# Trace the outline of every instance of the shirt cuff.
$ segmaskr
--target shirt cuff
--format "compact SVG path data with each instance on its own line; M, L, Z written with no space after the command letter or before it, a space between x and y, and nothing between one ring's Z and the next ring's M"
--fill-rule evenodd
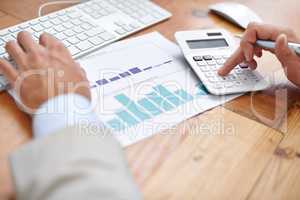
M92 105L88 99L82 96L75 94L67 94L65 95L61 95L48 100L48 101L41 105L34 115L33 118L33 136L36 138L42 137L55 132L61 129L79 124L82 126L86 126L86 128L100 126L102 129L104 126L99 120L95 113L93 112Z

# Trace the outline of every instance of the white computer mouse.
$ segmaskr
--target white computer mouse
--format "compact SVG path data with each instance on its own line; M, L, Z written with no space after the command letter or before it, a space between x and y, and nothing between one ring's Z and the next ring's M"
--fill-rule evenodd
M242 28L246 29L249 23L252 22L257 22L261 23L262 19L253 11L249 8L241 4L230 2L223 2L225 3L220 3L214 4L209 7L210 10L220 16L226 19Z

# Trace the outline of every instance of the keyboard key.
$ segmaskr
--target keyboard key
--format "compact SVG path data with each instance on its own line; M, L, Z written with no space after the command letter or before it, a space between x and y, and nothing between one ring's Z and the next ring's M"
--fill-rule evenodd
M63 40L65 41L62 41L65 47L70 47L71 45L67 40Z
M16 39L10 35L7 35L2 38L2 40L6 41L4 42L8 42Z
M15 27L7 29L9 30L9 32L13 33L18 32L22 31L21 30L19 27Z
M70 19L66 14L65 16L61 16L59 17L62 22L66 22L70 20Z
M115 31L115 32L119 34L119 35L123 35L127 33L126 32L123 28L120 28Z
M50 19L49 18L48 16L46 16L39 18L39 21L42 22L46 22Z
M73 27L74 25L73 24L69 22L66 22L62 24L64 28L65 27L67 29L69 29Z
M73 57L75 55L79 53L80 53L80 51L77 47L73 46L69 47L68 49Z
M1 31L0 32L0 37L2 37L6 36L10 34L8 30L3 30Z
M27 23L25 23L20 25L19 24L19 28L23 30L31 26Z
M77 26L83 23L82 21L78 19L75 19L71 21L72 24L76 26Z
M93 27L88 23L85 23L80 26L85 30L89 30Z
M84 33L77 35L77 38L81 40L82 41L86 40L87 38L88 40L88 36Z
M72 29L72 30L78 34L81 33L83 33L85 31L80 27L77 26Z
M3 56L4 52L5 54L6 52L5 48L1 47L0 48L0 56Z
M85 51L93 47L94 46L91 42L87 41L84 41L75 46L78 47L80 50Z
M45 32L52 35L56 35L57 33L57 31L53 28L51 28L44 31Z
M55 25L53 24L49 21L47 21L41 24L41 25L47 29L52 27Z
M62 41L63 40L67 38L67 36L63 33L59 33L54 36L57 38L57 39Z
M101 33L99 36L106 41L110 40L115 38L115 36L107 32L103 32L105 33Z
M54 18L56 19L52 19L51 22L52 23L55 25L58 25L62 23L59 19L60 18Z
M101 38L97 36L95 37L94 37L88 40L95 45L99 45L105 42L104 41L102 38Z
M61 25L59 25L54 28L57 32L63 32L65 29L65 27Z
M39 20L37 19L31 21L28 23L32 26L39 24Z
M149 15L143 17L139 19L138 19L141 23L145 24L149 24L156 20L153 16Z
M97 30L93 29L88 31L87 30L86 35L89 35L87 36L92 37L99 34L99 32Z
M70 38L69 37L68 42L69 42L74 45L79 43L81 41L76 37L75 36Z
M130 26L126 25L122 27L124 28L123 29L127 32L130 32L134 30L135 29Z
M129 25L133 28L136 29L140 28L140 25L137 23L133 22Z
M75 32L71 30L68 30L64 32L67 37L71 37L75 35Z

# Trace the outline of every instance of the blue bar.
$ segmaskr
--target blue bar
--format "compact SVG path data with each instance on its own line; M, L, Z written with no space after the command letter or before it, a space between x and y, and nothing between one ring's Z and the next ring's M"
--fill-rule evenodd
M98 87L96 86L98 85L93 85L89 87L92 89Z
M124 78L129 76L132 75L128 72L123 72L125 73L120 73L119 75Z
M95 82L99 85L104 85L108 83L109 82L105 79L101 79L103 80L99 80Z
M175 108L169 103L168 103L166 99L164 99L156 93L154 92L147 94L146 96L151 100L158 106L166 111L170 111L171 110Z
M115 81L120 79L120 77L118 76L111 78L110 81Z
M159 93L159 94L167 99L176 106L178 106L184 103L183 101L182 101L171 92L163 86L161 85L159 85L153 88Z
M156 116L162 113L162 111L152 103L152 102L145 98L142 99L137 102L153 115Z
M198 83L196 87L198 88L198 92L196 94L197 96L201 96L206 95L209 93L205 87L202 83L199 83L199 85Z
M182 90L178 90L174 93L179 96L184 100L187 101L192 101L193 100L193 96L189 94L184 90L180 89Z
M139 123L134 117L133 119L133 116L126 111L119 111L121 112L117 112L116 115L121 119L129 126L133 126Z
M139 119L142 121L146 120L151 118L148 114L142 111L139 106L125 95L124 94L120 94L120 95L115 96L115 99L121 103L124 106Z
M110 127L114 130L117 131L121 131L119 130L125 129L125 127L123 123L118 119L113 119L107 122Z
M138 68L133 68L128 70L130 71L130 72L134 74L136 74L141 72L143 71Z

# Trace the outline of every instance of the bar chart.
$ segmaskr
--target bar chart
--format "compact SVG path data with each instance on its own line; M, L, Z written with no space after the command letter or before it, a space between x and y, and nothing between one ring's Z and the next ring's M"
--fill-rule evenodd
M166 87L161 84L154 86L152 91L148 93L142 98L135 101L123 93L115 95L114 98L120 105L121 107L113 114L113 118L106 123L108 127L115 131L121 131L127 128L133 127L145 121L175 109L200 97L204 95L208 95L207 91L203 85L199 83L195 86L196 88L196 94L191 94L183 89L179 89L175 91L171 91Z
M165 66L172 63L172 60L167 60L167 61L149 66L141 67L136 67L130 68L127 70L123 72L117 74L111 77L107 78L103 78L99 80L95 81L96 82L91 85L91 89L101 86L103 86L113 82L139 74L143 72L147 72L152 69Z

